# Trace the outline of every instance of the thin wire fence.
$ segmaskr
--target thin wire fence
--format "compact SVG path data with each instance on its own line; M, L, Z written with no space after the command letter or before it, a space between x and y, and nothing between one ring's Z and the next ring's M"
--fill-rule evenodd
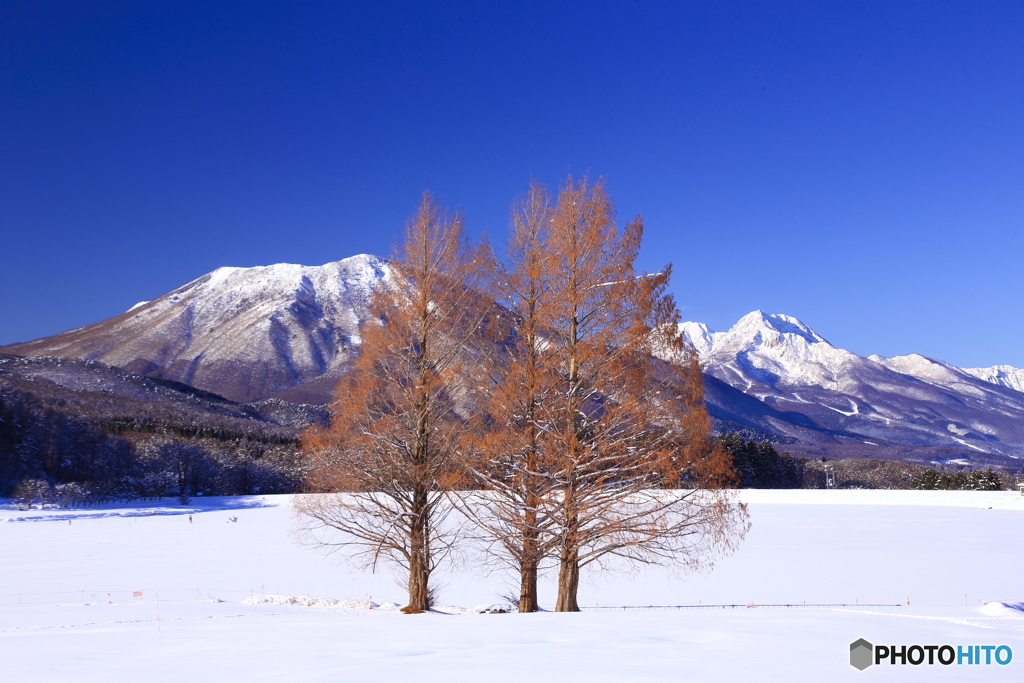
M0 605L122 604L153 602L239 602L253 598L284 598L293 597L324 600L372 602L374 598L369 595L332 595L267 591L261 589L211 589L207 588L181 589L86 590L51 592L29 592L0 594ZM765 603L708 603L665 605L597 605L580 607L585 611L741 609L766 608L835 608L906 607L936 602L963 601L964 606L983 605L992 602L1024 602L1024 598L992 600L966 595L943 597L911 597L898 601L863 601L827 603L811 602ZM404 599L377 596L377 602L403 604Z
M994 602L1024 602L1021 598L993 600L978 598L966 594L961 596L943 597L910 597L898 602L863 602L857 599L852 603L817 603L805 602L783 603L706 603L675 605L642 605L582 606L581 610L681 610L763 608L824 608L909 607L923 603L930 603L944 601L963 601L965 607L973 605L981 606Z
M825 608L848 607L899 607L906 606L902 603L757 603L735 604L702 604L672 605L647 605L601 606L581 607L583 611L606 610L679 610L717 609L788 608Z

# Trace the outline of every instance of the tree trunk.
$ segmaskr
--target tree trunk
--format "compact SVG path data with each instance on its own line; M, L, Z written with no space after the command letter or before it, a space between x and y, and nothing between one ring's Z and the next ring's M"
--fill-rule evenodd
M537 586L539 557L538 545L536 537L536 511L531 509L526 511L523 533L523 544L520 569L521 575L521 585L518 609L519 613L535 612L539 610L538 601L538 590Z
M535 612L539 611L537 586L538 568L536 562L532 562L523 565L521 569L521 587L518 609L519 613Z
M409 599L409 605L403 610L412 613L425 612L429 610L428 585L428 574L425 569L422 557L418 554L413 554L411 563L408 583Z
M411 613L426 612L430 609L429 588L430 562L426 518L427 496L426 491L416 491L413 497L413 503L411 512L414 516L410 526L410 550L408 588L409 594L409 605L403 610Z
M539 611L538 598L538 566L541 561L537 527L538 519L537 507L540 502L536 494L533 473L536 469L536 447L531 447L527 461L528 481L531 488L525 496L527 505L522 521L522 553L520 557L521 585L518 609L520 613ZM531 446L535 444L534 428L531 419L530 434Z
M563 506L566 512L567 535L563 539L560 558L556 612L578 612L577 594L579 577L578 548L575 537L575 530L578 519L573 504L576 493L576 484L570 473L570 478L565 487ZM567 395L576 443L581 443L586 440L580 417L580 405L579 398L582 383L580 378L577 354L580 343L578 321L578 312L573 305L567 345L571 352L569 358L568 389ZM576 459L570 456L570 462Z
M577 551L564 549L560 558L560 565L558 581L558 591L555 612L576 612L580 611L577 600L577 595L579 579L579 568Z

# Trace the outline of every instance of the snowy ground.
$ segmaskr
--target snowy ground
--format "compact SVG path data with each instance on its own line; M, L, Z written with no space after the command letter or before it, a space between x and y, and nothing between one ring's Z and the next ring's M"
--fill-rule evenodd
M705 576L675 577L663 569L584 579L581 596L584 614L478 614L451 606L450 614L400 615L385 603L403 604L404 594L391 575L356 572L333 558L300 546L290 534L296 523L287 496L210 499L183 507L174 503L66 510L22 511L0 504L0 659L5 680L131 682L257 680L316 681L369 679L435 681L600 681L1020 680L1024 679L1024 612L984 602L1023 601L1024 496L1010 492L743 491L754 525L738 552ZM849 665L849 644L860 637L879 644L1009 645L1015 657L1008 666L873 666L862 673ZM465 567L443 577L442 603L464 608L500 602L510 578ZM611 606L797 603L849 604L845 607L754 607L671 610L606 609ZM320 605L258 603L268 594L321 599ZM554 591L550 580L542 586L542 604L551 605Z

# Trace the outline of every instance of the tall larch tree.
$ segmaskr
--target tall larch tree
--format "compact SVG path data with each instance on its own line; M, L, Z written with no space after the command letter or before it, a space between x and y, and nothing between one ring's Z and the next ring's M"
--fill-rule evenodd
M649 276L633 270L644 230L639 217L619 230L603 183L569 178L560 190L543 251L548 286L540 302L540 323L551 341L547 365L558 378L557 386L537 412L546 429L548 476L557 483L557 495L547 497L543 510L557 536L558 588L556 611L576 611L580 568L616 556L632 562L661 562L691 566L707 565L716 554L730 550L746 531L746 511L716 487L732 475L728 457L712 443L699 370L678 331L678 312L667 290L671 267ZM666 347L686 356L684 365L663 364L653 354Z
M535 182L525 196L513 204L510 238L507 249L509 263L501 278L495 278L491 295L505 307L507 324L487 327L491 337L490 353L481 358L487 377L487 399L479 428L474 472L477 485L487 492L471 500L465 511L497 549L494 555L509 563L519 574L518 610L524 613L538 611L538 576L541 562L553 552L557 539L545 500L556 494L557 483L549 475L549 450L545 446L548 430L543 420L543 408L557 388L557 376L550 369L550 341L541 319L543 302L550 286L545 255L553 208L547 189Z
M432 590L431 573L457 549L458 524L445 524L452 509L447 493L464 482L466 469L463 450L467 426L476 407L471 365L463 364L481 324L493 311L482 293L490 259L486 247L470 248L464 236L460 217L450 217L426 194L416 213L407 223L404 241L391 262L391 273L369 302L372 316L361 328L362 346L354 370L340 381L331 407L331 427L306 433L303 446L314 464L308 483L311 490L333 493L305 498L298 507L307 520L306 535L318 544L341 550L375 568L382 562L395 563L408 573L409 613L429 610Z

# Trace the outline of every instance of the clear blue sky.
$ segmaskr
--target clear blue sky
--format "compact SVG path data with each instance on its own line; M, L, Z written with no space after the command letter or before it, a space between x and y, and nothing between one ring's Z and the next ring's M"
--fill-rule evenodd
M218 267L293 262L316 265L364 252L386 255L424 189L465 212L469 227L503 243L510 201L535 177L555 186L568 172L604 175L623 219L641 212L647 227L641 265L651 271L673 261L676 295L685 317L722 330L754 308L797 316L837 345L864 355L918 352L959 365L1024 364L1024 3L1018 2L502 2L389 3L385 2L8 2L0 3L0 344L32 339L109 317Z

